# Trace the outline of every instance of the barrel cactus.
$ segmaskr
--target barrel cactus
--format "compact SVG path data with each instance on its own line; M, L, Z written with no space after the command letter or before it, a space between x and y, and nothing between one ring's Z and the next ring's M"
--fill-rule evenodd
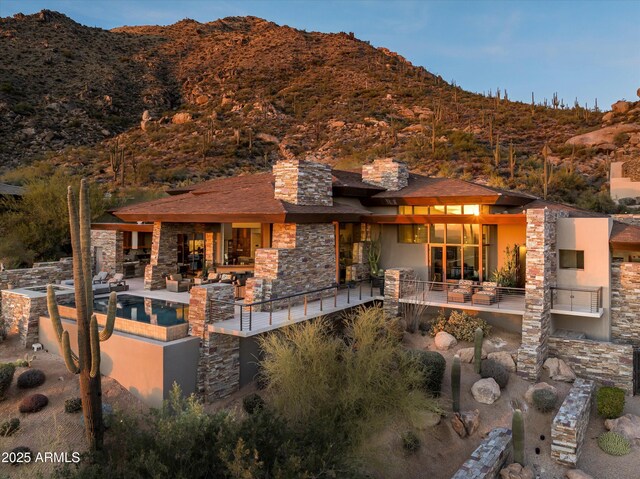
M631 451L631 446L629 440L621 434L612 431L608 431L600 435L597 440L599 447L606 453L615 456L621 456L629 454Z
M88 186L84 178L80 183L79 201L75 196L71 187L68 188L68 205L71 240L73 255L73 272L77 318L77 333L78 355L72 351L68 331L63 330L53 287L49 285L47 291L47 301L49 313L67 369L72 373L79 374L82 406L86 434L91 450L102 449L104 425L102 418L100 364L100 341L106 341L112 334L115 321L116 307L116 293L112 291L109 301L105 328L99 332L96 316L93 311L93 298L91 264L91 241L90 230L91 218Z

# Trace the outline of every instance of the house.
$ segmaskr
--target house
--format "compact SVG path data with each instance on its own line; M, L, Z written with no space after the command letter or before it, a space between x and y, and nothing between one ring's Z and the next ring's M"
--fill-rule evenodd
M118 209L114 213L122 223L95 224L92 230L95 265L113 272L123 272L127 262L137 262L130 274L142 276L145 296L165 289L167 277L180 273L190 277L206 270L245 277L241 301L231 285L217 283L192 288L189 297L189 335L200 339L196 390L211 400L228 394L254 377L258 337L284 325L325 314L332 294L334 311L352 306L355 293L334 286L360 284L370 278L369 249L381 244L379 264L385 271L384 295L359 293L357 304L383 299L386 312L399 315L402 303L417 302L444 308L474 310L490 321L521 332L522 343L517 355L518 374L535 381L549 355L564 358L579 375L632 390L638 373L632 365L640 343L640 323L635 320L640 307L635 291L640 272L640 217L613 217L540 200L532 196L456 179L432 178L408 172L405 165L392 159L379 159L357 171L341 171L313 161L285 160L274 165L273 172L213 180L171 192L169 197ZM313 301L321 303L313 315L306 310ZM500 284L491 282L499 272Z

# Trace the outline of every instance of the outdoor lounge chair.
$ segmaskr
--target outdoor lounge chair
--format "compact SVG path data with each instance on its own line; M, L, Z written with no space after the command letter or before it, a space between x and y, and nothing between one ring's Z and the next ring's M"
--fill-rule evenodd
M173 274L166 278L166 287L167 291L174 292L188 292L190 288L191 284L191 279L183 279L182 274Z
M129 287L124 279L124 273L116 273L113 277L108 280L108 284L111 291L128 291Z
M472 304L490 305L496 302L498 298L497 295L497 282L482 282L482 288L474 293L472 297Z
M449 302L458 302L463 303L471 299L472 291L473 281L469 280L460 280L454 289L449 289L447 293L447 297Z
M93 284L103 284L107 283L109 273L105 271L101 271L93 277Z

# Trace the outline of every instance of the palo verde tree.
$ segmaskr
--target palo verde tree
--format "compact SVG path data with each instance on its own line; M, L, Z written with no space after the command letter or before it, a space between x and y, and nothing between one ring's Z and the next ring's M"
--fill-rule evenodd
M80 184L79 201L76 200L72 187L68 186L68 207L73 259L73 273L75 292L75 301L77 313L77 332L78 354L72 352L68 331L63 330L53 288L50 284L47 290L48 309L66 366L71 373L79 374L81 395L86 434L91 450L98 450L102 448L104 427L102 417L101 379L100 374L100 341L108 340L113 331L116 311L116 292L110 294L105 328L99 333L96 315L93 311L93 297L91 267L91 249L90 228L91 218L87 183L83 178Z

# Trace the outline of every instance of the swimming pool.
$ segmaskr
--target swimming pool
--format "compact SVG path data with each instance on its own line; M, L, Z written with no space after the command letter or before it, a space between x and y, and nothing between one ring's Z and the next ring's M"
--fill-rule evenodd
M119 318L166 327L187 323L189 305L181 303L149 298L127 294L119 294L117 297L117 309L116 316ZM98 313L106 314L108 306L108 297L94 298L94 311ZM59 304L62 306L75 307L75 297L60 299Z

